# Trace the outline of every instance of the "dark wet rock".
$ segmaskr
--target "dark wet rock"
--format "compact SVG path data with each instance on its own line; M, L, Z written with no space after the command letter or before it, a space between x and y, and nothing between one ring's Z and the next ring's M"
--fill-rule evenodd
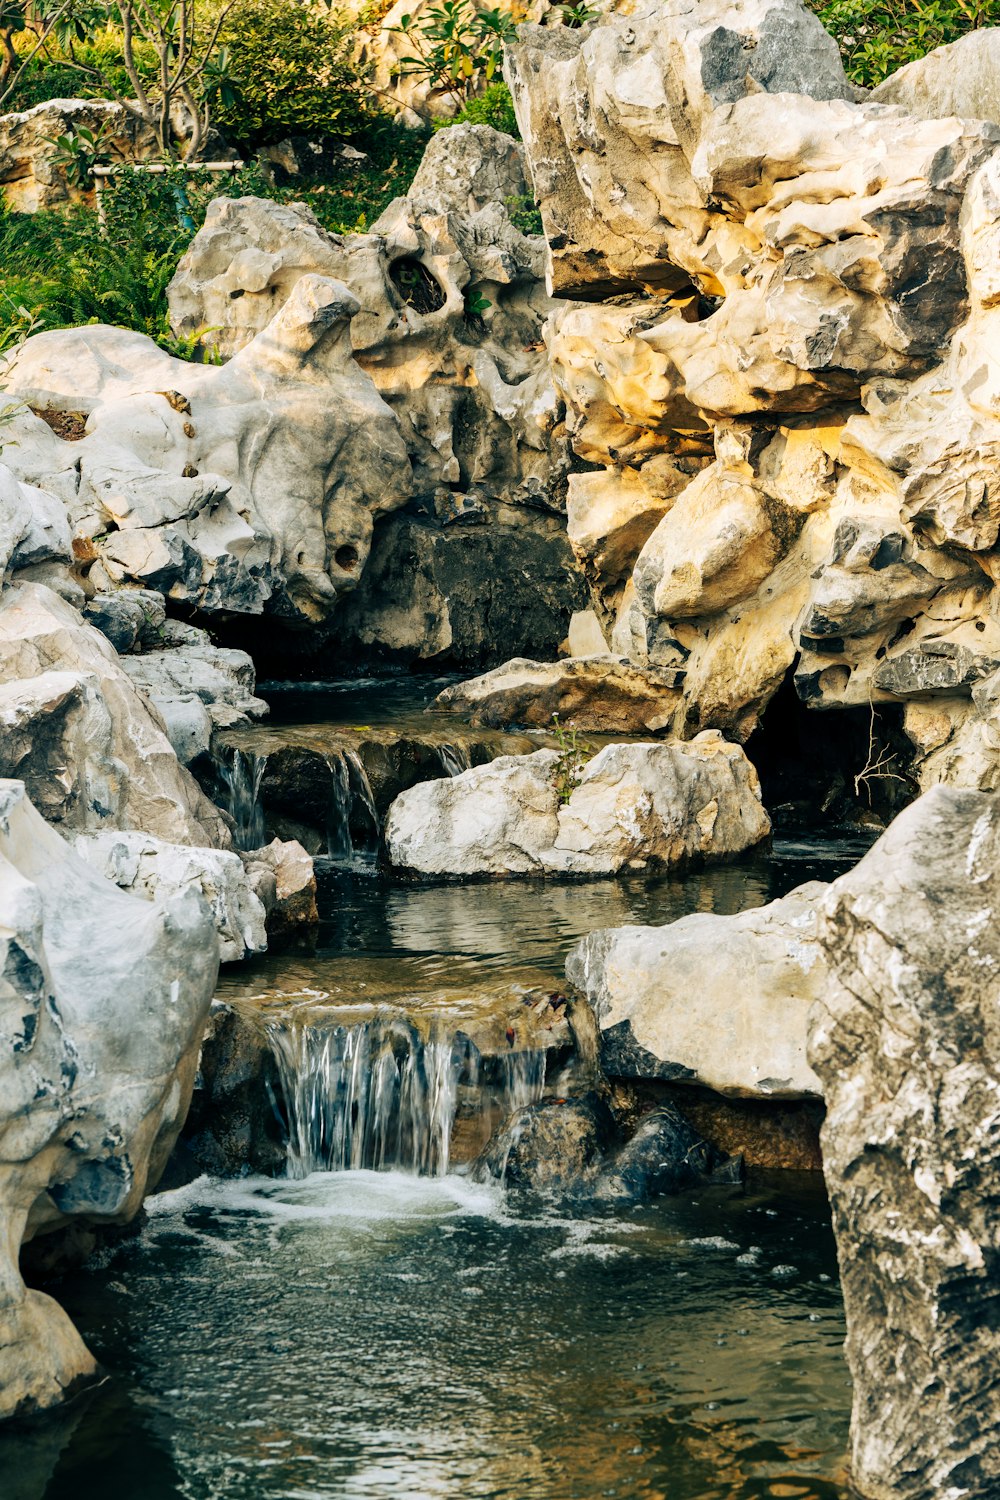
M548 1098L514 1112L505 1120L471 1170L477 1180L499 1179L509 1191L535 1194L572 1205L637 1204L661 1194L676 1193L707 1182L739 1182L742 1178L742 1161L725 1155L703 1139L680 1110L666 1102L643 1116L627 1140L622 1141L622 1124L600 1093L592 1091L578 1098Z
M124 654L154 648L163 644L166 616L164 596L156 591L136 588L124 588L116 592L105 592L94 595L87 604L85 612L87 620L104 634L119 654Z
M163 1184L172 1188L204 1172L222 1176L237 1176L248 1171L274 1175L284 1167L285 1155L281 1124L276 1108L277 1071L264 1031L228 1006L215 1005L211 1013L202 1047L198 1076L189 1115Z
M525 1190L553 1197L590 1197L600 1174L607 1151L615 1141L617 1125L610 1109L596 1092L591 1092L578 1099L546 1099L518 1110L504 1122L473 1167L473 1176L480 1180L496 1179L512 1190Z
M489 524L442 526L412 515L391 516L377 526L367 567L354 593L337 618L338 639L359 654L411 662L424 661L466 669L493 667L514 654L554 658L575 612L589 607L588 590L564 531L554 517L540 517L547 525L531 525L531 511L509 507L508 521L492 516Z

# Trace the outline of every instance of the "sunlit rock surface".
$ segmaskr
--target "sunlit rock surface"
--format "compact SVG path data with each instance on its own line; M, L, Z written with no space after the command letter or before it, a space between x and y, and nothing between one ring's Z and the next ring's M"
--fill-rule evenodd
M809 1057L822 1082L828 1112L822 1133L824 1165L838 1239L848 1328L847 1353L853 1379L852 1477L862 1495L895 1500L939 1500L944 1495L992 1496L1000 1483L996 1318L1000 1180L1000 1027L1000 950L995 913L1000 895L1000 817L994 796L939 786L905 811L855 869L835 882L822 905L818 934L830 975L812 1026Z
M676 675L669 669L639 668L623 658L602 654L547 663L516 658L483 675L445 689L435 701L440 706L468 714L471 722L498 729L521 725L549 728L555 716L578 729L630 734L660 731L670 723Z
M732 916L695 913L664 927L621 927L594 931L570 952L566 976L587 994L601 1026L602 1062L609 1075L622 1078L655 1079L705 1085L720 1094L771 1099L819 1097L821 1085L806 1060L807 1021L812 1003L823 993L827 968L816 939L817 905L828 887L813 881L776 902Z
M217 974L219 946L204 901L192 892L155 905L126 895L83 862L31 806L22 782L0 781L0 863L5 959L0 990L0 1197L5 1234L0 1239L0 1415L55 1404L78 1379L94 1373L95 1363L63 1311L49 1296L24 1288L16 1261L21 1242L80 1218L102 1225L128 1222L161 1172L186 1112L195 1076L200 1041Z
M355 586L370 548L374 515L405 503L411 487L411 470L396 420L352 355L349 326L360 305L349 289L331 278L311 275L300 280L257 337L222 368L173 359L141 334L100 326L39 333L28 341L2 376L8 391L45 413L76 413L87 420L85 433L75 441L60 440L29 412L16 415L6 460L20 477L62 498L73 535L73 551L97 591L137 584L203 610L256 614L266 611L297 623L320 622L331 613L339 594Z
M677 673L672 730L685 736L713 726L744 742L793 668L798 696L812 709L900 705L922 785L947 780L994 786L997 764L992 699L983 685L996 670L995 582L998 536L991 488L998 405L992 393L1000 136L992 64L998 33L983 30L906 68L865 99L845 79L835 43L797 0L672 0L575 29L526 26L508 49L507 68L547 240L549 288L566 301L549 328L553 379L566 404L571 447L589 471L569 476L569 533L611 650Z
M461 875L601 875L625 869L666 868L694 859L714 859L741 852L768 837L771 822L762 806L756 773L740 748L709 732L688 744L622 744L609 746L584 764L568 753L545 749L528 756L504 757L450 779L421 783L398 797L390 809L384 833L390 861L397 867L426 874Z
M39 583L15 583L0 595L0 721L4 730L0 760L2 775L23 780L40 813L69 832L98 832L108 828L138 830L177 844L228 846L230 836L222 816L180 764L160 717L133 683L106 637L90 625L72 605Z

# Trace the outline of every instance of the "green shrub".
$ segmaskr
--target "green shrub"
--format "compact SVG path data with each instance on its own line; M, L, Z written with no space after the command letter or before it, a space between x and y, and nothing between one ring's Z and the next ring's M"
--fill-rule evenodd
M902 66L927 54L937 47L956 40L975 28L1000 24L1000 0L806 0L827 29L837 39L849 78L859 84L873 88Z
M291 134L353 136L375 117L375 102L355 68L353 26L303 0L240 0L226 21L221 38L229 56L230 78L237 99L229 106L216 109L214 119L218 128L244 145L267 143Z
M520 135L509 88L502 80L489 84L481 93L470 98L456 115L450 119L438 122L435 128L439 129L460 123L485 124L520 140Z
M48 55L40 54L21 76L10 98L4 107L7 111L24 110L56 98L100 98L109 96L109 87L61 61L59 49L53 41L47 48ZM120 38L110 26L90 41L74 45L74 55L80 63L100 71L107 83L125 97L131 97L134 91L123 60ZM140 39L133 43L137 64L143 80L152 80L156 74L155 49ZM21 45L26 47L31 39L26 33L28 39Z

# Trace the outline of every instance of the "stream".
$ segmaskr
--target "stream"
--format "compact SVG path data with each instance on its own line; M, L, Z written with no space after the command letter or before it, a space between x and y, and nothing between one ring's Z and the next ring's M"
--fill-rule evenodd
M575 1218L506 1202L502 1192L460 1175L420 1176L395 1170L308 1171L305 1176L198 1180L150 1199L142 1233L61 1278L55 1292L108 1373L105 1382L40 1423L0 1435L4 1500L500 1500L847 1500L844 1468L850 1400L834 1242L822 1182L815 1174L755 1173L746 1189L715 1187L633 1209ZM808 879L831 879L857 860L871 838L776 838L773 851L686 875L565 883L526 881L464 885L396 882L351 859L320 862L321 927L315 951L282 953L222 970L218 998L234 1003L319 996L337 1005L425 1002L448 1006L482 987L560 983L568 947L595 926L668 921L692 911L734 912L766 902ZM323 740L323 694L299 693L282 704L267 735L298 723ZM335 723L372 724L370 690L356 689Z

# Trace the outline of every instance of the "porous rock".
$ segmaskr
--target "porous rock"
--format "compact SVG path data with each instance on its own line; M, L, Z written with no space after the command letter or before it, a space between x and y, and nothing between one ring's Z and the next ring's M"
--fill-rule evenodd
M5 958L0 993L4 1045L0 1054L0 1193L5 1231L0 1241L0 1416L57 1404L76 1381L94 1373L96 1364L63 1310L48 1295L25 1289L16 1262L22 1242L78 1219L101 1224L127 1223L159 1176L184 1117L193 1086L201 1037L217 975L218 949L212 922L202 898L190 891L165 903L138 902L89 868L31 806L22 782L0 782L0 880Z
M904 811L856 868L834 882L822 905L818 933L829 975L812 1028L808 1055L821 1081L828 1111L822 1132L824 1167L838 1242L847 1324L847 1355L853 1379L852 1480L860 1492L877 1500L939 1500L944 1495L991 1496L1000 1484L1000 1459L995 1442L998 1399L995 1323L1000 1227L996 1207L1000 1193L1000 993L1000 948L994 914L1000 895L1000 815L993 795L938 786Z

